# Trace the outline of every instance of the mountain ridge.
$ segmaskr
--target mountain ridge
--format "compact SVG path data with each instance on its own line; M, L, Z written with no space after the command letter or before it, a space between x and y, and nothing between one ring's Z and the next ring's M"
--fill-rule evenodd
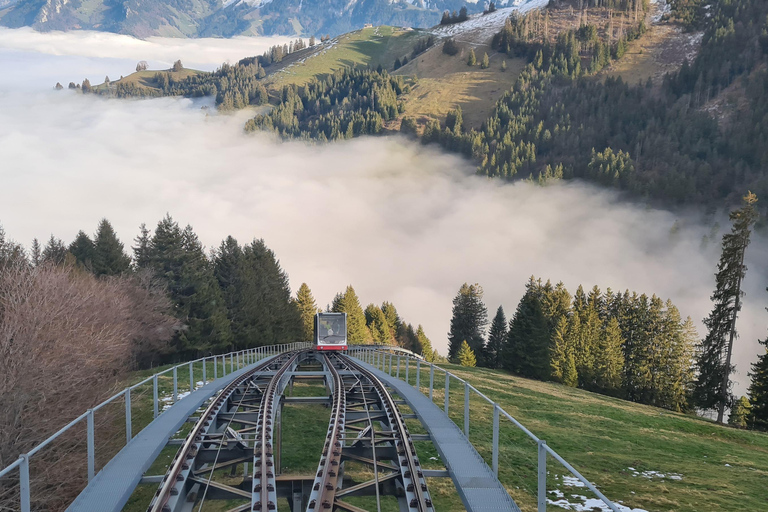
M40 31L85 29L120 33L142 38L153 36L188 37L230 37L238 35L293 35L304 36L339 35L370 24L409 27L429 27L437 24L444 11L457 11L465 7L470 14L482 12L488 4L478 0L202 0L0 0L0 25L12 28L28 26ZM501 0L496 3L497 7L524 5L538 0Z

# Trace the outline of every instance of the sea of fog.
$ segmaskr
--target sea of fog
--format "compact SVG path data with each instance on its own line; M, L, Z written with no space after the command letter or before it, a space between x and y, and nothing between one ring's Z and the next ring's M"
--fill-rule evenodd
M242 128L248 112L219 116L203 103L184 99L106 100L52 87L88 77L93 83L131 73L139 59L165 69L179 57L187 66L213 70L221 62L260 53L276 40L263 38L223 40L135 39L124 36L86 32L41 34L28 30L0 29L0 208L0 222L10 237L28 246L35 237L45 241L51 234L70 242L80 228L92 234L100 218L108 217L128 247L142 222L152 226L168 212L182 224L190 223L209 249L231 234L243 243L261 237L278 255L294 290L307 281L321 307L351 283L364 303L393 301L404 320L423 325L436 348L446 354L452 299L463 282L481 283L491 317L499 305L512 315L531 275L563 281L572 293L579 284L628 289L672 299L684 315L699 321L709 313L720 235L728 222L696 212L674 213L633 204L612 192L575 182L542 188L523 183L507 184L474 176L471 162L397 137L366 138L321 146L276 141L271 135L245 135ZM757 339L766 334L764 239L757 239L749 249L745 307L739 322L740 337L736 349L736 392L746 391L748 365L758 353ZM703 241L714 232L714 242Z

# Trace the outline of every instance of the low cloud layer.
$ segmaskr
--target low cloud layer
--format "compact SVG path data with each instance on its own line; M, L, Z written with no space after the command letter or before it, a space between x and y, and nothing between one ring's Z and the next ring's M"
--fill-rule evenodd
M279 142L268 135L245 135L241 129L248 114L214 115L189 100L112 101L72 93L13 86L14 80L0 80L0 221L10 236L28 246L34 236L45 240L51 233L70 241L80 228L92 232L102 216L110 219L128 246L143 221L152 226L168 211L181 223L190 223L209 248L230 233L242 242L264 237L290 275L293 289L305 280L322 306L351 282L364 302L393 301L406 321L422 324L438 349L445 354L452 298L463 281L482 283L491 315L500 303L511 316L531 274L563 281L572 293L579 284L635 290L672 299L684 315L699 321L708 314L720 241L703 245L702 239L710 230L695 211L683 217L626 203L612 192L577 183L541 188L521 183L511 185L475 177L471 162L397 138L369 138L322 146ZM756 339L765 335L763 255L767 244L760 238L750 247L746 305L740 321L741 336L736 352L738 392L744 392L747 381L745 373L758 350ZM74 61L43 54L19 61L12 69L6 65L19 51L0 48L0 64L22 83L29 68L58 70ZM95 67L109 60L76 57Z

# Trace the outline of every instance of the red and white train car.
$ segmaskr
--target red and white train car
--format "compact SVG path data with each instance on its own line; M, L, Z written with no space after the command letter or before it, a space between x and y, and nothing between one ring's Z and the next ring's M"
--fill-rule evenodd
M316 314L314 324L314 345L316 350L323 351L345 351L348 349L347 340L347 313L334 313L326 312Z

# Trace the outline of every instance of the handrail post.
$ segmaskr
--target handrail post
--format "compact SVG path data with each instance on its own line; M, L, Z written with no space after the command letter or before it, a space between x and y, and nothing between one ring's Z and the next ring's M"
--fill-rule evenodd
M418 359L415 361L417 362L416 369L416 389L420 391L420 360Z
M177 402L178 398L178 387L177 370L177 366L173 366L173 401L174 405Z
M213 358L214 379L215 381L218 377L218 370L217 365L218 357L214 355Z
M91 482L95 475L95 436L94 413L93 409L88 409L87 420L87 462L88 482Z
M400 379L400 371L401 357L398 353L397 360L397 365L396 378Z
M431 401L433 398L434 376L434 364L430 364L430 374L429 393L429 397Z
M410 357L406 355L405 360L406 365L405 370L405 382L409 384L410 384L409 379L409 365Z
M230 373L234 372L235 370L235 356L234 354L230 354Z
M470 423L469 412L469 384L466 382L464 382L464 429L465 437L469 438L469 427Z
M157 418L159 414L158 399L158 379L157 374L153 374L153 418Z
M499 405L494 403L493 420L492 454L492 468L495 476L498 477L499 449Z
M445 383L445 401L444 405L445 413L447 416L449 412L449 393L450 379L450 375L446 370Z
M132 428L131 405L131 388L126 388L124 397L125 399L125 417L126 439L126 444L131 441L132 437Z
M537 444L538 446L538 493L537 497L538 505L538 512L546 512L547 505L546 498L546 456L547 454L545 449L546 441L540 439Z
M391 377L392 373L392 353L389 353L388 356L389 362L389 366L388 373Z
M193 362L189 362L189 367L190 389L190 393L194 392L195 387L194 386L194 371Z
M207 358L203 358L202 363L202 379L203 385L207 385L207 374L206 376L207 370Z
M19 467L20 495L20 500L21 512L31 512L30 485L29 456L23 453L20 457L22 461Z

